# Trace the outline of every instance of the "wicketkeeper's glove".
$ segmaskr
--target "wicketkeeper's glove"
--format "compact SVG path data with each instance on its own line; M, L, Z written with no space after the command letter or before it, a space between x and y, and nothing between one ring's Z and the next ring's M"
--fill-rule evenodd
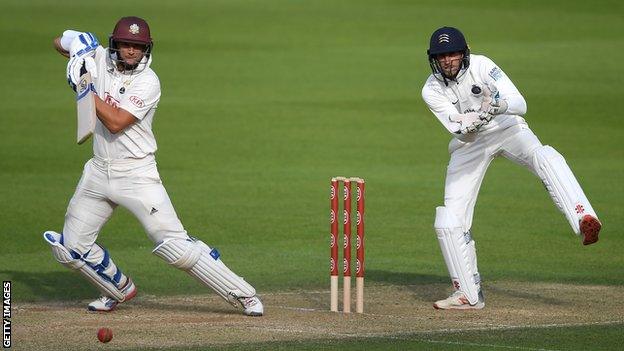
M462 114L458 114L450 116L449 119L452 122L459 123L459 128L458 132L462 134L474 133L478 131L482 126L487 124L489 122L480 118L480 114L476 112L469 112Z
M507 102L503 99L499 97L499 92L493 92L486 86L484 90L484 96L479 113L480 119L488 122L492 120L496 115L504 114L507 110L508 106Z

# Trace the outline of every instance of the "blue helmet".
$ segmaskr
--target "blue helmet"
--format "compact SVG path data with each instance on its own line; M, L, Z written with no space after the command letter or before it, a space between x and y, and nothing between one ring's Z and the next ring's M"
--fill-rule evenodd
M463 56L460 71L457 76L458 78L469 67L470 61L470 50L464 36L461 31L456 28L450 27L443 27L434 31L430 39L429 49L427 51L429 62L434 76L440 80L452 80L457 77L447 77L440 68L439 64L436 58L437 55L441 54L457 52L462 52Z

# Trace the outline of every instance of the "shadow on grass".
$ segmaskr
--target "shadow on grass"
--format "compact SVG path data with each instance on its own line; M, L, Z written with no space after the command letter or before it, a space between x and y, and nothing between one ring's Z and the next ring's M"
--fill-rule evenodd
M168 311L171 312L177 312L184 311L189 312L212 313L238 315L242 315L242 309L238 309L230 305L223 300L208 301L210 303L205 305L194 303L188 303L184 304L183 302L169 303L171 302L164 303L146 300L141 300L137 301L133 300L129 303L143 307L164 312Z
M96 298L101 293L76 272L71 271L63 272L45 272L37 273L12 270L0 270L0 275L12 282L12 298L17 302L65 301L76 302ZM210 301L210 304L202 305L191 305L180 302L165 303L154 301L137 299L132 301L132 304L162 311L196 311L209 313L230 314L239 314L242 312L223 301ZM214 294L207 287L206 294Z
M443 297L446 297L451 290L451 284L448 276L421 274L410 272L398 272L379 270L367 270L365 279L370 282L383 283L390 285L405 286L407 290L421 299L434 301Z
M447 275L442 276L438 275L421 274L410 272L399 272L380 270L372 270L370 269L365 271L365 279L371 281L382 283L387 283L395 285L407 285L424 284L451 283Z
M487 295L487 291L494 292L499 295L505 296L509 298L520 299L548 305L557 306L565 305L569 303L562 299L558 299L553 297L544 296L541 294L534 292L496 286L487 285L484 285L484 290ZM530 288L530 283L528 283L526 288Z
M14 293L13 297L16 301L25 302L49 300L64 301L80 300L84 299L97 297L99 294L96 288L92 286L81 276L76 272L69 271L65 272L27 272L11 270L0 270L0 274L12 281L12 290ZM20 291L24 292L23 296L20 296Z
M376 270L366 270L366 280L400 286L404 285L415 295L423 299L433 301L447 296L452 290L450 279L448 276L429 275L413 273ZM522 290L499 286L495 283L491 284L486 281L484 283L483 290L487 298L488 291L511 298L527 300L555 306L565 304L563 300L545 296L539 293L528 290ZM530 288L531 283L527 283L527 287Z

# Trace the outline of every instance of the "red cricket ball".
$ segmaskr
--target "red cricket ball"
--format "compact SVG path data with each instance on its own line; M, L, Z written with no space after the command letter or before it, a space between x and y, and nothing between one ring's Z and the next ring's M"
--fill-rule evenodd
M97 336L100 342L105 343L111 341L113 337L113 333L111 329L106 327L103 327L98 329Z

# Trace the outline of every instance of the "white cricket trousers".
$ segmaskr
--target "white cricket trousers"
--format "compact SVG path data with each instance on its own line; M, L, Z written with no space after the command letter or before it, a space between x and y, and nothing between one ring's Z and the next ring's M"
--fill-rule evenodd
M139 159L107 160L95 157L86 162L82 176L67 209L63 231L64 246L71 251L79 253L85 261L95 264L101 263L105 253L99 245L95 244L99 231L111 216L115 208L120 205L132 212L143 226L150 239L155 243L171 238L187 239L188 235L177 216L169 197L160 179L154 155Z
M446 207L452 211L461 223L464 232L468 232L471 228L475 206L479 190L488 167L494 158L500 155L514 162L527 168L537 176L537 174L533 160L534 151L543 145L526 123L515 125L503 130L499 130L481 135L473 142L465 143L453 138L449 144L450 161L447 168L444 203Z

